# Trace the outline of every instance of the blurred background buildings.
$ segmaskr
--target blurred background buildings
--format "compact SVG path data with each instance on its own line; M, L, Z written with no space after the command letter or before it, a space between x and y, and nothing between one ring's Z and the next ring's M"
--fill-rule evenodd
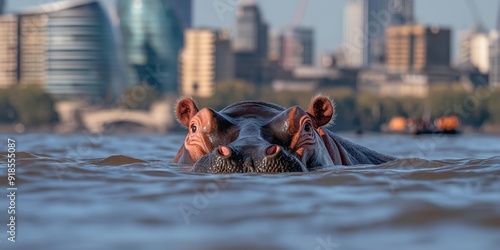
M178 82L177 57L180 50L183 46L183 30L191 25L190 15L191 11L191 4L189 0L184 2L171 0L123 0L117 2L118 15L120 19L120 23L126 67L126 81L127 87L131 87L139 83L147 83L161 93L172 92L177 92L178 87Z
M461 32L459 38L459 60L458 64L461 69L466 70L472 70L476 69L483 74L487 74L489 71L489 47L490 39L487 31L481 26L474 26L469 30Z
M386 66L389 71L418 72L427 71L435 69L444 70L449 70L451 56L449 47L450 41L450 30L445 28L409 24L409 25L392 26L387 28L386 36Z
M460 31L458 60L455 66L451 61L452 30L447 27L437 27L420 23L414 18L414 0L346 0L344 12L344 42L335 53L323 53L316 59L315 32L313 27L303 27L300 23L308 1L299 1L294 18L288 26L271 31L257 3L250 0L241 1L235 6L235 31L231 33L215 29L193 28L193 0L116 0L116 22L98 0L56 1L11 14L1 15L0 35L5 38L0 43L0 86L16 84L40 84L52 95L62 99L82 98L93 102L117 100L124 91L140 84L146 84L160 94L175 93L205 97L215 94L216 82L239 79L261 86L279 84L281 89L286 89L286 83L295 84L307 89L313 86L348 86L357 91L396 96L407 95L426 96L429 85L446 82L451 83L470 78L471 73L489 80L491 85L499 85L498 60L498 30L487 32L473 2L467 1L475 20L470 30ZM6 1L0 1L0 11Z
M234 59L229 38L227 31L222 31L207 29L190 29L185 32L185 45L181 53L179 60L179 70L181 74L180 82L182 95L202 97L209 97L215 95L215 83L234 79Z
M344 16L344 34L345 53L347 53L347 66L354 67L366 67L376 63L383 63L385 54L385 31L388 26L392 26L406 24L413 22L413 0L379 0L375 1L365 0L348 0L345 7Z
M113 36L113 28L105 10L97 1L84 1L80 0L45 4L13 15L5 15L0 17L0 32L3 38L0 44L0 53L4 59L0 62L0 85L23 84L33 84L42 85L46 91L57 99L78 99L83 98L92 103L115 98L121 95L122 89L119 69L115 66L118 59L117 51L113 49L117 42Z
M237 78L258 84L264 83L267 79L265 79L264 68L266 65L268 47L268 26L264 21L259 8L254 1L242 1L236 12L236 32L233 43L233 47L235 55L235 75Z
M290 37L284 36L284 40L282 41L282 45L286 51L283 51L281 60L282 64L285 69L292 69L299 66L307 65L312 66L314 63L314 33L313 29L309 28L301 27L294 27L291 31Z
M219 7L234 15L234 30L193 26L193 8L195 3L191 0L115 0L112 12L98 0L77 0L53 1L11 13L3 12L6 1L0 0L0 71L0 88L16 85L39 85L57 101L75 100L112 107L123 104L123 93L131 94L136 86L145 86L157 96L183 95L205 97L216 96L218 83L243 81L258 89L295 92L313 91L319 88L347 88L354 92L394 97L411 96L422 98L428 96L431 87L438 84L449 86L465 85L473 89L479 86L500 86L500 20L494 30L487 31L473 0L465 0L474 19L470 29L457 31L445 26L430 25L414 17L414 0L346 0L343 12L343 44L334 51L318 52L315 27L301 24L308 0L296 1L294 18L282 27L270 28L258 3L250 0L221 2ZM458 59L453 63L452 52L453 32L459 32Z
M168 3L171 4L175 14L176 18L178 18L180 25L183 30L192 27L193 17L193 0L168 0Z
M498 17L495 29L490 32L489 58L489 85L493 87L500 87L500 5L498 8Z

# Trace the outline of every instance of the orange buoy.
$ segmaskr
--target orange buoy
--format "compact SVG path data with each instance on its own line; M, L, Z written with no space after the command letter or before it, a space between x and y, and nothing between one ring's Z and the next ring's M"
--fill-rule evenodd
M388 127L389 131L405 131L407 124L406 118L402 117L393 117L389 122Z
M460 121L459 121L458 117L454 116L444 116L446 117L441 117L436 119L435 122L435 126L438 130L449 131L453 130L457 130L460 125Z

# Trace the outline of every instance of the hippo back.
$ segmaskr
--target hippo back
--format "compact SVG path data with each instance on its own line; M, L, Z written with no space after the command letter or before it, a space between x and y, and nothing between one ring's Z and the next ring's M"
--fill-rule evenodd
M352 142L337 135L332 132L327 130L326 132L330 138L334 141L338 148L343 149L346 159L343 159L343 165L371 164L380 164L397 159L395 158L375 151L360 145Z
M271 103L255 101L244 101L246 102L241 102L230 105L220 111L220 113L233 118L246 118L253 117L262 119L267 120L272 118L286 109L282 107Z

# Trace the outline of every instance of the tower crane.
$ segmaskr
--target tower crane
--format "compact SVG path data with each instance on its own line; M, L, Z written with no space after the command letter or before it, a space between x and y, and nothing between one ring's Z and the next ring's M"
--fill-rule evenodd
M301 22L304 16L309 0L299 0L297 7L295 9L294 15L292 20L288 27L285 29L284 38L284 54L283 58L284 58L282 65L285 69L289 70L293 68L294 64L293 60L293 56L294 49L293 44L294 42L293 31Z

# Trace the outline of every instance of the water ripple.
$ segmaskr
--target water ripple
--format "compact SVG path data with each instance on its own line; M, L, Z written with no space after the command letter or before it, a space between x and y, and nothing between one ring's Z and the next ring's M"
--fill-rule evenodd
M317 171L302 173L261 174L257 173L216 175L188 173L190 167L169 163L183 139L179 135L162 138L152 135L118 137L108 136L99 144L86 142L83 136L43 136L50 144L40 142L35 135L25 135L17 139L21 151L16 154L16 176L19 187L19 224L23 226L22 235L24 240L15 246L19 249L38 248L39 244L51 249L81 249L96 248L117 249L160 248L168 243L169 249L256 249L336 249L366 249L378 244L387 248L492 249L500 243L500 198L500 163L498 137L468 136L453 138L453 144L435 146L438 151L428 152L429 158L403 157L420 149L411 137L389 137L382 141L380 136L352 137L354 141L372 147L378 147L390 154L398 155L401 159L380 165L332 166ZM0 185L7 186L6 164L1 164ZM456 243L457 237L477 241L476 245ZM86 150L72 151L82 140ZM0 161L7 162L7 152L0 152ZM74 246L81 239L90 239L85 243ZM8 207L3 198L1 206Z

